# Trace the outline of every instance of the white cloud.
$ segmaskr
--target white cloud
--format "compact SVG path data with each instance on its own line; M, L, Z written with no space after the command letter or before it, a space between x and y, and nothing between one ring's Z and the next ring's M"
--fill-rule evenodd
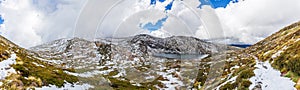
M82 0L62 0L58 1L52 0L6 0L1 3L0 9L1 9L0 13L5 20L4 27L1 27L1 34L10 40L21 46L26 48L46 42L57 39L62 38L72 37L72 32L74 28L75 22L82 4Z
M244 0L246 1L241 1L238 3L231 4L226 8L220 8L216 9L216 11L220 19L220 20L224 27L225 35L229 37L232 37L239 38L240 41L246 43L250 43L252 44L266 37L284 27L299 20L300 20L300 1L298 0Z
M40 23L42 23L41 19L42 17L41 13L40 13L32 8L31 6L31 2L24 0L11 0L3 2L2 1L1 7L1 11L0 11L3 16L3 17L5 20L3 27L1 27L1 31L2 35L3 35L9 39L19 44L19 46L22 42L22 46L29 46L32 44L38 44L42 41L40 36L36 33Z
M77 37L82 37L88 39L95 38L94 33L96 37L105 37L118 36L122 37L136 34L144 32L138 25L147 21L153 23L169 14L169 16L162 29L162 31L170 33L174 35L193 35L198 29L202 22L198 19L196 14L202 13L195 10L201 10L196 8L199 4L198 0L189 0L185 5L178 1L174 1L172 10L167 15L165 12L165 6L173 0L167 0L163 3L157 2L156 6L150 6L150 0L128 0L124 1L114 0L89 0L93 3L88 3L84 0L62 0L58 1L48 0L6 0L1 7L0 13L5 17L5 28L1 28L2 35L3 35L17 44L27 48L39 44L57 39L73 37L74 34ZM84 5L91 6L84 8ZM188 9L187 6L191 6Z
M98 5L95 7L87 7L92 10L86 10L83 8L87 1L85 0L5 0L0 7L0 13L5 20L4 25L0 27L1 34L19 45L27 48L39 44L57 39L73 37L74 34L77 37L95 38L94 35L97 29L99 29L95 36L100 37L109 37L118 34L126 36L142 32L138 25L140 23L147 22L145 21L155 22L165 16L164 7L172 0L167 0L163 3L157 2L157 6L150 6L150 0L121 0L121 2L118 0L88 0L94 3L87 5ZM168 12L169 17L161 29L162 31L177 35L195 35L199 37L207 39L207 37L215 38L216 37L223 37L224 34L228 37L234 37L245 43L254 43L276 31L279 29L300 19L300 0L247 0L237 3L229 5L227 8L219 8L214 10L206 6L201 10L196 8L199 4L199 0L184 0L186 5L176 0L174 1L172 10ZM149 14L149 9L154 9L155 14ZM224 28L223 33L222 30L219 20ZM197 15L195 14L199 14L201 21ZM102 19L104 23L100 23ZM114 7L110 6L117 5Z

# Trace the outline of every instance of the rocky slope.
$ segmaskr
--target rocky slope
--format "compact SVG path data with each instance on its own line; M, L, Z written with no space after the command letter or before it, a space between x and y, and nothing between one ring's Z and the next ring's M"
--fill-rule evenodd
M165 89L184 88L191 87L197 73L198 61L207 56L221 51L239 49L225 45L209 43L193 37L176 36L165 38L159 38L143 34L132 37L115 39L100 39L94 42L89 41L77 38L71 39L61 39L31 48L32 54L39 58L44 58L46 62L50 62L55 66L66 69L71 68L75 68L76 73L68 73L74 75L79 76L81 81L86 81L87 79L91 79L99 77L104 77L98 80L103 83L100 85L88 81L86 82L97 87L94 88L109 88L111 87L117 89L140 88L156 88Z

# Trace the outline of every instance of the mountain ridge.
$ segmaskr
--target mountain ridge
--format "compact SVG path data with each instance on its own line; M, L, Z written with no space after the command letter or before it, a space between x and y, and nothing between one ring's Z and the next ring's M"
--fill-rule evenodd
M139 72L147 76L156 77L167 77L163 75L159 75L158 71L159 72L164 72L166 71L154 70L153 69L162 67L152 66L156 64L156 65L164 67L170 67L163 64L169 60L176 65L174 68L181 68L177 66L181 63L174 63L177 62L184 57L186 57L185 54L195 54L194 58L187 58L192 59L202 58L206 57L205 54L209 54L219 52L215 50L221 49L220 51L232 49L232 50L239 49L233 47L220 44L209 43L193 37L177 36L170 37L166 38L159 38L148 35L142 34L133 37L113 39L108 40L98 39L98 41L87 41L83 39L74 38L72 39L62 39L41 45L31 48L31 49L37 57L48 59L48 60L55 59L54 62L63 62L65 66L64 68L73 67L78 71L87 70L83 72L94 72L96 69L84 69L87 68L107 68L99 72L106 72L106 74L102 74L106 77L114 80L111 75L117 75L119 79L129 78L136 79L130 76L136 74L132 73L126 74L126 72L133 72L130 71L123 70L127 68L132 70L135 72ZM154 78L150 80L154 82L148 84L148 86L152 86L156 85L158 81ZM87 51L92 51L97 57L93 57L88 55ZM154 54L164 54L169 56L158 57ZM153 75L143 71L143 70L148 70L156 74ZM159 84L160 88L168 88L163 84ZM146 78L139 76L136 77L142 78L143 81ZM72 47L67 50L68 45L71 45ZM130 87L135 87L133 86L126 86L127 88ZM82 58L74 58L79 56ZM117 81L114 83L118 83L121 81ZM85 47L89 45L92 47ZM165 58L170 56L172 58ZM98 75L95 73L91 77L94 75ZM179 78L175 77L171 76L174 78ZM136 82L140 82L139 80ZM148 82L149 80L145 80ZM114 84L113 82L110 84ZM187 62L191 63L190 61ZM153 83L156 82L156 84Z
M74 84L79 80L75 77L62 72L64 71L64 70L52 66L44 62L41 62L39 59L35 58L29 54L27 50L18 46L10 41L1 36L0 37L0 44L1 42L0 49L1 55L0 62L1 64L5 64L9 65L7 66L3 69L3 67L0 71L2 73L6 73L4 79L0 80L1 86L0 84L0 88L5 89L24 89L29 88L46 86L53 85L60 87L64 86L64 83L74 83ZM9 61L14 62L9 64L7 64L9 63L5 63ZM52 79L54 78L61 78L59 79ZM69 69L67 70L71 71L73 70ZM6 70L9 69L9 71Z
M82 85L88 85L87 89L152 89L206 89L229 90L233 89L244 90L278 89L281 86L282 89L300 89L300 49L300 21L280 30L263 40L247 48L243 49L233 47L225 45L208 42L192 37L176 36L164 38L159 38L144 34L126 38L110 39L97 39L97 41L90 41L79 38L61 39L31 48L27 50L18 46L0 35L0 65L4 64L6 66L0 66L0 72L8 73L0 82L0 88L9 89L27 89L32 88L55 87L68 89L70 85L85 87ZM265 77L267 76L286 83L281 84L295 87L285 87L281 85L277 85L276 82L266 82L271 79ZM184 59L183 57L191 57L184 54L196 54L195 58ZM156 57L155 54L159 54L164 57ZM168 57L177 57L175 58L166 58ZM16 72L9 72L11 70Z

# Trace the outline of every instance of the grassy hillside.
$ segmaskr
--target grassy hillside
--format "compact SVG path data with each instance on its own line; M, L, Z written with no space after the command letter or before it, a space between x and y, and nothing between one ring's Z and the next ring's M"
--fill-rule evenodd
M52 85L57 85L55 86L61 87L64 85L65 81L71 83L77 82L78 81L77 77L69 75L63 72L64 70L55 67L29 55L25 49L19 47L13 43L4 38L4 37L0 36L0 62L9 59L12 54L16 54L17 58L16 59L16 64L11 65L11 67L15 69L16 73L11 74L3 80L0 80L1 83L2 81L2 86L1 84L0 88L5 89L14 90L19 89L23 89L37 87ZM67 71L71 71L73 70L69 70Z
M291 78L295 83L299 83L294 86L298 89L300 89L300 58L300 21L284 28L263 40L248 48L236 51L229 51L225 54L226 59L216 60L224 66L218 72L223 74L219 77L215 79L219 82L217 82L215 87L219 86L219 89L224 90L230 90L234 89L243 90L247 90L252 83L249 80L254 74L253 70L255 69L256 59L263 61L269 61L275 69L277 69L281 72L283 76ZM203 64L201 66L200 71L198 75L197 81L195 83L194 87L202 87L199 89L204 89L207 82L208 75L205 73L210 73L211 68L211 64L207 62L217 62L212 59L215 58L222 57L222 55L214 55L216 56L205 58L207 59L202 60Z
M260 60L270 61L273 67L279 70L280 70L284 77L285 76L291 78L294 82L299 83L300 69L300 22L298 22L284 28L278 32L272 35L264 40L245 50L245 52L250 53L257 56ZM297 89L300 89L300 85L298 84L296 85Z

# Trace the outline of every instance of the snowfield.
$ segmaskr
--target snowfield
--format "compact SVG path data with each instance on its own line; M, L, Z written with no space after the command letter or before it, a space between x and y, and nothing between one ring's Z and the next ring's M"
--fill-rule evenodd
M296 88L294 88L295 83L290 79L285 77L281 77L281 73L272 67L270 63L268 62L262 62L255 57L256 59L256 65L257 69L254 70L255 76L254 76L249 80L253 83L252 84L249 88L249 90L251 90L258 87L261 87L262 90L296 90Z
M13 73L16 73L15 69L10 66L10 65L15 64L16 64L16 58L17 58L16 54L12 54L10 58L6 60L0 62L0 80L4 80L6 77ZM0 85L1 87L1 83L0 81Z

